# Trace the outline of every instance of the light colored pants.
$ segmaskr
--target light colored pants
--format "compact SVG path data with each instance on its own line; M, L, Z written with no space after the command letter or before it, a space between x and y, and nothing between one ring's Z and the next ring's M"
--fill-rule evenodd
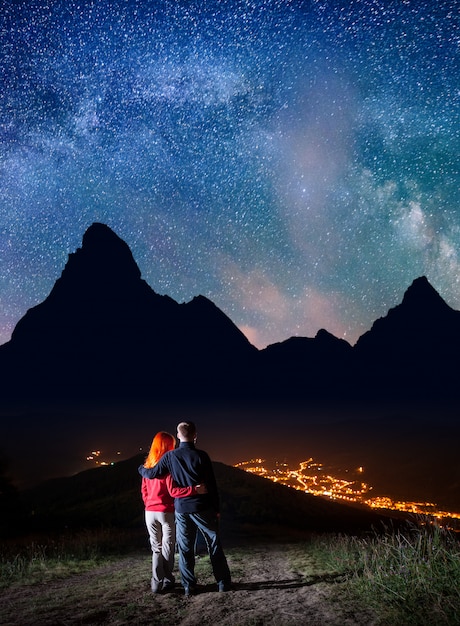
M175 516L174 512L170 513L153 511L145 511L145 521L149 536L152 553L152 579L151 581L152 591L161 590L163 584L173 584L175 580L173 573L174 563L175 537Z

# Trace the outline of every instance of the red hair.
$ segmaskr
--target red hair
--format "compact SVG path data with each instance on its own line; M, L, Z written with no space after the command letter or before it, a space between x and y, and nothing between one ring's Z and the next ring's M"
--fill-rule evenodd
M175 448L176 441L174 436L169 433L160 431L155 436L152 442L150 450L143 467L150 468L154 467L165 453Z

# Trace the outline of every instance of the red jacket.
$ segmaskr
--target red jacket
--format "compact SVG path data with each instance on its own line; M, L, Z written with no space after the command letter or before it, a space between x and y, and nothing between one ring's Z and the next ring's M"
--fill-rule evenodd
M190 496L196 494L196 487L179 487L175 485L171 476L168 475L164 477L155 479L142 478L141 490L142 496L146 510L151 511L170 512L174 512L174 498Z

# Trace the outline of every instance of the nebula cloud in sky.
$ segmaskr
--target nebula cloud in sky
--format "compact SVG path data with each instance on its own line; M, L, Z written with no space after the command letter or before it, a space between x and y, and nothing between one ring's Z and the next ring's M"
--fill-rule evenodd
M21 315L46 297L91 222L105 222L128 243L145 279L157 293L166 293L180 302L202 293L220 307L259 348L293 335L312 336L322 327L352 343L400 299L412 280L424 274L449 304L460 309L459 260L460 239L459 112L459 12L456 0L397 2L378 0L336 3L269 0L208 2L116 0L101 3L60 0L48 3L5 0L1 12L0 44L3 56L0 86L0 342L6 342Z

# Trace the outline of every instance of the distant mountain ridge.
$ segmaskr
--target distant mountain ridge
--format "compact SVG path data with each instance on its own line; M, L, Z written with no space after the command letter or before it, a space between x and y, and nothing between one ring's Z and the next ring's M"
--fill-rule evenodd
M375 322L370 330L362 335L354 347L321 329L314 338L294 337L260 350L256 349L230 319L207 298L200 296L185 304L179 304L169 296L157 294L144 280L127 244L106 225L94 222L84 234L81 247L71 254L61 276L45 300L28 311L16 326L10 342L0 347L1 392L3 399L60 400L137 398L154 402L233 401L298 403L309 402L343 402L399 400L420 401L457 400L456 382L460 344L460 313L449 307L424 277L417 278L407 290L401 303Z

